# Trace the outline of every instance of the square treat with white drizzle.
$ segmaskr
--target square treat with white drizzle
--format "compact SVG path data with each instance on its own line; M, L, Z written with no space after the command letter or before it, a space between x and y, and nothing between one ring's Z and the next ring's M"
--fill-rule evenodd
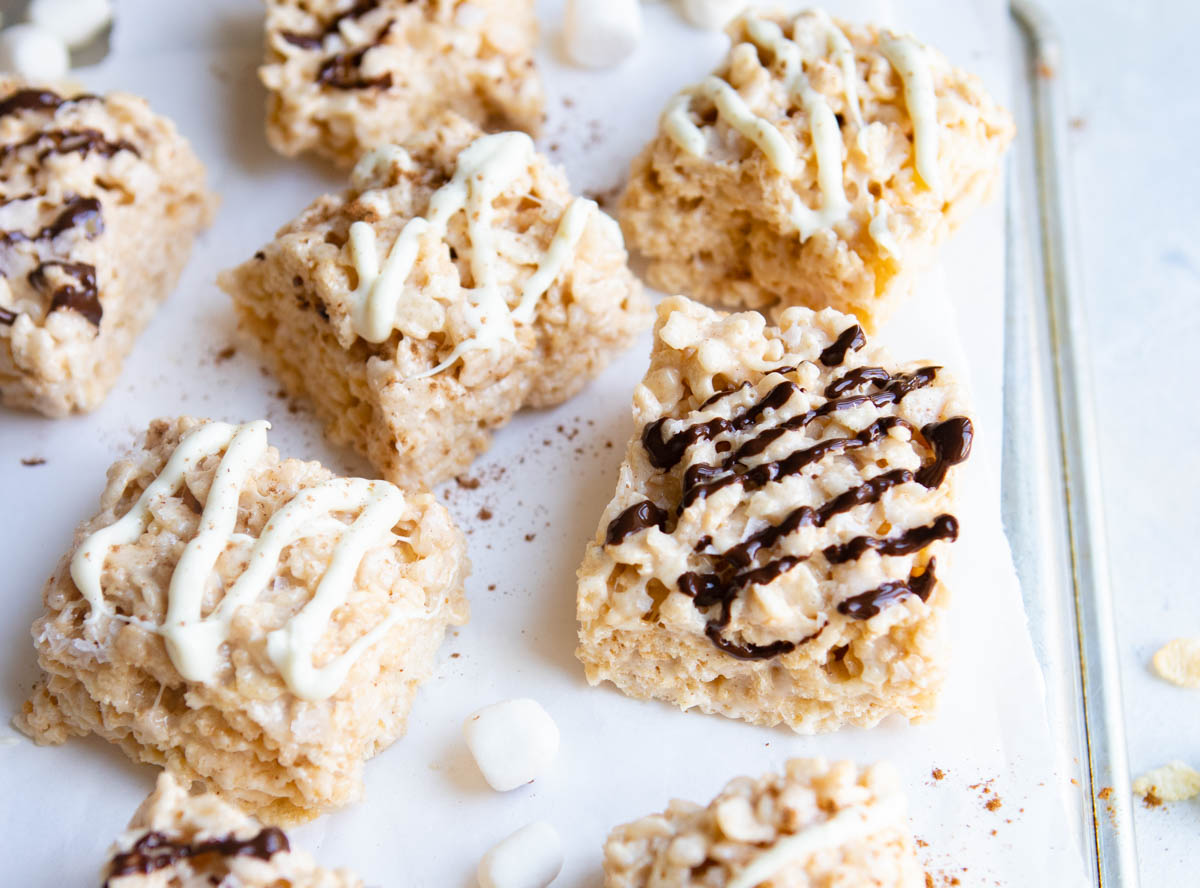
M492 429L507 422L522 406L552 406L574 395L649 323L650 309L641 287L629 270L619 227L590 200L572 196L562 173L536 152L525 133L483 134L463 119L450 114L405 150L393 146L370 153L356 166L346 195L320 197L256 256L219 279L232 296L242 326L291 394L309 397L331 440L356 447L388 479L403 485L433 484L459 473L488 445Z
M362 888L362 880L348 871L326 869L316 864L307 852L293 847L287 835L276 826L265 827L212 792L192 796L169 772L160 773L155 789L137 810L124 834L115 843L102 873L105 888L211 888L216 885L237 888Z
M604 847L604 888L754 888L764 884L777 888L820 888L882 886L889 888L922 888L926 883L907 818L907 806L894 769L885 762L861 768L848 761L829 763L822 759L791 759L782 774L735 778L706 806L675 799L664 812L613 829Z
M776 313L789 306L828 307L855 314L870 332L907 288L908 279L930 261L934 246L993 191L1014 128L1009 114L995 104L978 81L910 37L834 21L820 10L793 16L748 11L727 26L733 49L712 76L678 94L663 111L657 136L635 160L619 214L631 247L649 259L648 281L657 288L714 304L753 308Z
M0 76L0 403L57 417L97 407L113 386L136 339L177 281L197 234L208 225L216 202L206 188L204 168L170 121L153 113L144 100L122 92L100 97Z
M258 75L268 90L267 137L274 150L289 156L311 150L350 167L365 151L392 142L404 142L435 126L440 115L450 108L484 129L521 129L535 134L542 123L544 96L533 58L538 32L533 0L422 0L266 0L265 59Z
M74 545L44 588L45 613L32 626L42 678L15 723L39 743L61 743L72 735L96 734L118 745L133 759L164 766L186 784L196 781L273 823L306 819L361 796L363 763L402 734L417 686L428 676L447 626L464 624L468 613L462 585L469 569L463 537L444 508L428 493L409 494L384 481L336 477L318 463L282 458L267 442L267 422L239 425L182 418L152 422L139 448L110 467L98 514L78 529Z
M832 310L788 309L771 328L757 312L722 315L679 296L661 304L649 370L633 395L635 430L615 490L578 574L579 649L589 682L611 681L625 693L766 725L784 724L801 733L875 724L891 713L918 720L932 712L943 673L942 617L949 599L938 573L959 526L952 513L955 466L968 457L973 432L952 379L937 365L894 364L882 348L869 345L855 319Z

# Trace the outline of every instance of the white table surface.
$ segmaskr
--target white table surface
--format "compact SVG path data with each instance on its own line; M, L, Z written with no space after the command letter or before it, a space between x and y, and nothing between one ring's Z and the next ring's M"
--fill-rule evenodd
M1190 383L1200 372L1200 264L1200 170L1194 140L1200 136L1200 59L1193 36L1200 27L1200 6L1175 2L1131 3L1043 0L1062 37L1070 114L1070 157L1076 217L1076 253L1089 319L1114 590L1131 769L1135 776L1175 758L1200 768L1200 691L1176 688L1155 677L1148 667L1153 653L1171 637L1200 635L1200 548L1191 540L1200 480L1200 417ZM1135 822L1143 887L1200 885L1200 799L1149 810L1137 802Z

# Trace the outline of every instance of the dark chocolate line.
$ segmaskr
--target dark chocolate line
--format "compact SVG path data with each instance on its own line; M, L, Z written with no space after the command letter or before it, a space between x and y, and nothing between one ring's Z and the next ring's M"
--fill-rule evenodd
M32 235L17 231L0 232L0 245L11 245L17 243L54 239L65 232L75 227L84 227L86 238L91 239L103 232L102 206L99 200L93 197L86 198L75 196L67 202L54 222Z
M358 18L377 8L380 4L380 0L361 0L349 9L337 15L326 24L321 31L309 34L304 34L292 31L280 31L281 37L287 42L302 48L311 49L319 49L323 44L324 38L336 32L339 28L341 22Z
M103 313L96 281L96 270L94 265L53 260L40 263L27 277L29 284L42 293L48 284L47 269L58 268L70 280L54 290L47 313L63 309L76 311L95 326L99 327Z
M936 541L945 540L953 541L957 539L959 526L956 518L948 514L941 514L929 525L911 528L893 537L882 538L859 536L846 543L828 546L822 552L831 564L838 564L856 560L869 550L874 550L882 556L896 556L907 555L922 550Z
M966 460L970 455L973 439L973 425L967 417L958 416L941 422L928 424L921 429L921 433L934 451L934 460L920 469L916 475L916 480L927 488L933 489L939 487L944 480L949 468Z
M858 351L866 344L866 339L861 326L853 325L842 332L834 342L820 353L819 360L824 366L829 367L840 366L844 361L848 350Z
M251 839L238 839L231 835L223 839L212 839L194 843L176 841L157 831L148 833L140 838L129 851L119 853L113 857L105 883L106 888L112 879L131 874L147 875L170 866L180 860L210 854L225 856L250 856L267 861L276 853L290 851L287 836L278 828L266 827Z
M910 573L908 580L898 580L886 582L871 590L853 596L839 603L837 607L838 612L854 619L865 620L875 616L884 608L910 594L914 595L923 601L927 600L933 588L935 581L936 558L931 558L921 574Z
M28 88L15 91L0 101L0 118L12 114L27 110L56 110L64 105L79 102L96 100L100 97L90 94L83 94L70 98L65 98L50 90Z
M649 500L644 500L627 508L611 521L607 528L605 545L619 545L626 537L655 525L664 531L669 514Z
M89 128L71 130L50 130L37 133L20 142L7 144L0 147L0 158L5 158L24 148L45 146L37 153L37 160L42 163L53 154L79 153L86 158L88 154L94 152L103 157L110 158L120 151L129 151L140 158L139 148L124 139L109 141L101 131Z

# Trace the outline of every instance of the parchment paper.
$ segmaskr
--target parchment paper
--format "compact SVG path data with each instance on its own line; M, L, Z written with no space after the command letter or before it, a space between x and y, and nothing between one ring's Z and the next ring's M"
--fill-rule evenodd
M1085 871L1066 822L1036 666L999 513L1004 252L1003 209L998 202L976 217L947 245L941 265L922 279L903 316L882 333L898 356L936 360L972 384L978 443L966 470L954 574L953 666L939 716L934 723L805 737L627 699L610 688L590 689L575 659L574 571L611 490L628 435L630 393L645 367L649 336L575 399L555 410L525 413L503 430L469 474L483 483L473 491L446 484L445 501L470 534L472 622L443 645L436 674L418 696L407 736L368 765L365 801L294 831L292 838L330 865L352 866L375 886L471 886L476 861L491 844L535 818L556 823L567 849L561 888L599 884L602 839L613 825L663 808L673 796L706 801L733 775L761 773L798 754L896 762L905 779L921 851L935 884L1081 886ZM262 133L263 94L253 74L260 52L261 7L251 0L192 3L123 0L113 55L103 65L78 75L90 89L128 88L176 121L206 163L223 204L215 226L199 244L179 287L144 335L110 399L94 415L54 421L0 411L0 560L3 592L0 712L16 711L36 676L28 627L40 610L40 587L69 542L73 526L94 511L106 468L155 417L183 412L236 421L266 416L274 423L271 439L287 455L321 459L337 471L369 472L353 455L326 446L310 413L290 407L246 350L224 360L218 353L237 342L228 301L213 283L217 271L243 260L322 190L342 188L343 178L314 161L286 161L267 150ZM152 785L154 773L96 739L39 749L7 728L8 740L0 751L0 832L7 850L1 883L27 887L95 884L105 849ZM550 99L543 147L566 165L575 187L601 193L620 183L633 153L650 137L664 99L711 69L724 52L725 37L690 29L666 3L646 5L646 37L636 56L615 71L582 73L557 59L560 0L544 0L542 61ZM562 730L563 750L548 776L503 796L488 790L461 742L460 723L476 707L512 696L533 696L553 714ZM830 2L831 13L906 27L980 75L1001 99L1008 91L1003 2L988 0L951 4L928 1L895 4Z

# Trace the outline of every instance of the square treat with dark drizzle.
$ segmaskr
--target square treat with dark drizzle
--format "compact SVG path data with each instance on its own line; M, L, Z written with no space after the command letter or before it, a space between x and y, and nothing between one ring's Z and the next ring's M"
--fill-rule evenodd
M593 201L573 195L563 174L538 152L524 132L484 134L460 117L450 113L403 148L389 145L366 154L352 172L347 193L319 198L255 256L218 279L233 298L241 326L291 393L311 400L331 439L354 446L388 479L405 486L432 485L462 472L487 447L493 429L509 421L520 408L552 406L574 395L650 323L650 308L640 284L630 271L619 227Z
M1001 158L1014 133L1011 117L990 98L977 78L950 65L941 54L906 35L836 21L819 9L794 15L749 11L728 24L731 52L712 75L680 92L663 111L658 133L634 163L619 215L632 247L649 259L648 282L666 292L683 293L709 303L777 312L796 304L855 313L869 330L905 292L911 275L929 263L936 245L992 192L1001 172Z
M541 125L544 97L533 59L538 33L532 0L267 0L264 63L258 74L269 91L266 135L276 151L290 156L310 149L348 167L365 151L386 143L405 142L435 124L444 111L452 110L484 129L519 129L535 133Z
M680 800L672 801L666 811L615 828L604 846L604 888L869 888L922 888L927 884L908 821L906 803L893 767L883 762L862 769L847 761L830 763L822 759L791 759L782 774L735 778L706 806Z
M140 447L111 467L98 514L78 529L73 547L43 589L45 612L32 627L42 678L14 723L40 743L61 743L72 735L94 734L119 745L133 759L163 766L188 785L196 781L273 823L306 819L360 797L364 762L402 735L418 685L429 675L444 632L467 619L465 541L445 509L428 493L406 493L385 481L337 477L317 463L283 458L267 442L268 422L238 425L182 418L152 422Z
M635 434L620 471L617 488L578 574L579 657L592 684L608 679L628 694L769 725L783 723L800 732L826 731L844 725L873 725L891 712L916 720L931 712L942 677L943 644L939 625L949 597L937 574L959 529L953 509L954 467L969 455L973 430L952 380L938 365L895 365L882 348L871 346L854 318L829 310L788 309L773 328L756 311L725 316L678 296L661 304L649 371L634 393Z
M208 224L215 202L204 186L204 169L169 120L153 114L142 99L118 92L105 97L57 91L8 77L0 79L0 403L56 416L95 408L112 388L134 341L179 277L196 235Z
M322 869L307 852L293 847L287 835L277 827L267 827L212 793L192 795L168 773L161 773L154 792L140 806L123 835L115 842L103 872L104 888L205 888L216 886L236 888L361 888L362 880L347 871Z

